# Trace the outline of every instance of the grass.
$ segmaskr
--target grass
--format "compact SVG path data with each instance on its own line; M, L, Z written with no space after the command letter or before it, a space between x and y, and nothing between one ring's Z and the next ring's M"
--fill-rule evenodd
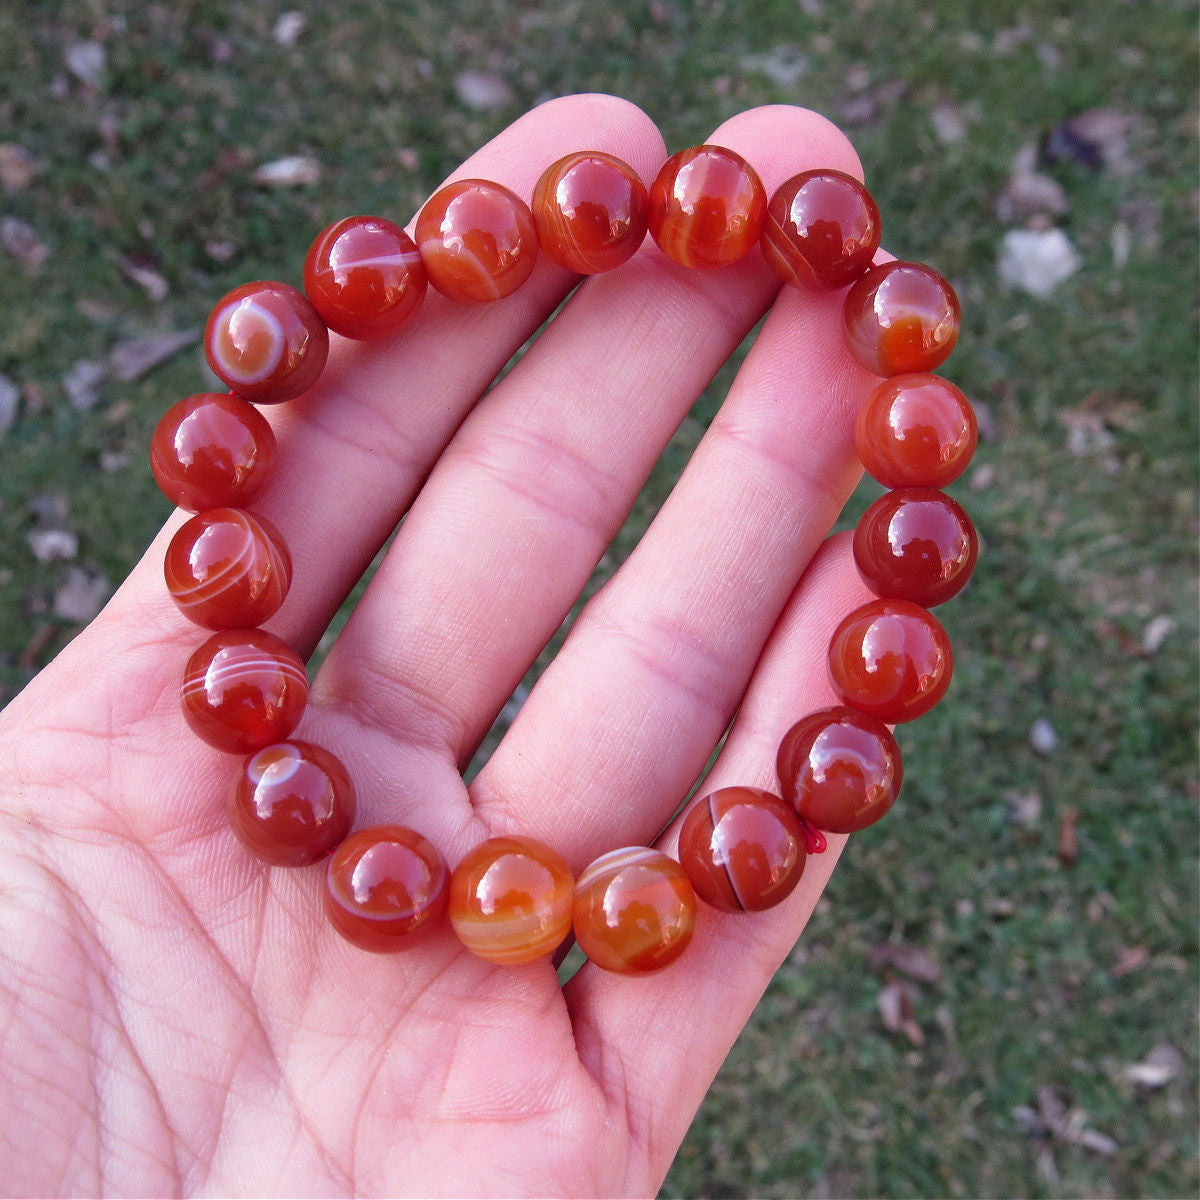
M75 360L105 360L114 343L146 332L198 327L213 299L235 284L299 262L312 231L347 210L410 213L441 175L530 103L556 93L597 88L629 96L659 121L673 149L702 140L723 117L760 102L801 102L847 122L899 253L932 261L959 286L967 321L951 375L986 409L986 441L957 492L975 515L987 552L967 600L944 611L961 656L952 702L901 734L910 779L893 818L856 840L803 941L775 980L701 1111L663 1189L668 1196L1196 1195L1196 659L1195 50L1192 6L1169 2L1085 7L1068 3L698 2L374 4L359 0L317 9L294 48L272 39L276 6L73 2L0 8L0 130L33 157L33 179L2 196L2 214L28 221L51 252L37 272L3 260L0 370L22 390L19 418L0 443L0 687L10 696L77 628L53 612L69 564L36 562L26 540L48 496L65 505L83 566L119 581L167 512L143 464L147 435L164 407L201 379L193 348L131 385L105 384L94 409L72 408L60 381ZM1098 105L1130 117L1128 175L1063 161L1049 166L1071 203L1061 222L1084 263L1047 303L1004 289L994 266L1004 226L992 209L1018 151L1073 115ZM911 985L920 1045L883 1027L877 998L896 970L871 966L873 949L896 941L928 951L941 967L937 982ZM684 425L609 559L619 561L660 501L719 400L720 380ZM265 191L250 184L246 167L296 152L316 156L326 176L318 187ZM477 112L457 100L454 77L467 69L503 78L512 102ZM108 54L99 88L91 95L63 67L66 46L98 39ZM1163 1042L1183 1054L1177 1075L1153 1090L1130 1081L1124 1070ZM148 256L171 290L155 302L120 270L121 258ZM1055 1096L1074 1119L1031 1127L1021 1108L1049 1111ZM1039 755L1028 738L1035 719L1052 723L1058 747ZM962 140L940 142L933 117L948 110L964 123ZM1074 823L1078 861L1065 866L1059 838ZM847 526L876 492L866 484L842 520ZM1080 1128L1111 1136L1116 1146L1081 1145Z

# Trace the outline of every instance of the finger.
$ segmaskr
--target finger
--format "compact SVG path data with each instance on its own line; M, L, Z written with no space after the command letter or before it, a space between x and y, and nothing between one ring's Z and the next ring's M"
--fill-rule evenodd
M776 909L756 914L724 914L700 904L695 937L681 959L659 974L638 980L615 976L587 964L565 988L581 1059L630 1121L650 1111L658 1115L649 1141L641 1144L650 1178L662 1175L711 1082L765 988L808 921L847 839L830 834L827 853L810 857L796 891ZM788 726L805 714L835 702L824 665L829 638L842 616L869 598L853 565L848 534L828 540L811 564L768 643L737 719L704 789L743 784L776 790L775 751ZM659 844L667 853L674 853L678 821Z
M297 402L264 410L276 430L281 450L273 477L252 506L280 529L291 548L294 568L291 593L269 627L306 654L394 527L465 414L520 345L539 327L576 280L543 255L528 282L512 296L487 306L454 303L430 288L414 322L383 342L356 343L332 334L328 365L317 388ZM614 97L584 94L551 101L524 115L464 163L450 178L486 176L527 197L545 165L580 145L596 146L650 171L662 156L661 138L651 121L632 104ZM143 636L150 630L172 639L189 627L165 595L160 567L166 542L183 517L178 515L152 546L103 617ZM280 274L296 276L299 264L280 264Z
M471 788L477 804L498 829L527 829L558 847L577 868L608 848L651 840L688 793L731 718L766 639L808 561L825 536L861 473L851 444L854 416L872 379L852 361L842 337L841 294L815 296L786 287L780 295L714 422L648 533L608 586L586 606L558 657L541 679L506 736ZM775 159L787 173L817 164L788 158L792 120L786 109L760 116L775 139ZM724 140L732 141L743 126L736 123Z
M328 658L318 683L319 702L350 705L370 722L410 736L443 738L462 764L544 645L561 623L627 514L659 455L700 391L757 320L780 286L757 252L733 268L713 272L689 271L670 263L649 240L637 257L618 271L587 280L514 369L471 414L437 466L359 608ZM744 113L718 130L713 139L742 152L760 171L769 190L799 169L821 163L857 170L852 149L827 121L803 110L779 107ZM785 389L783 377L763 404L773 405ZM575 733L567 721L541 734Z

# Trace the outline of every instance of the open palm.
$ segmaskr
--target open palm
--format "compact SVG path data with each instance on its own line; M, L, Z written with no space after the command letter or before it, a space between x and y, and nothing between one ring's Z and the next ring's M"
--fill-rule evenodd
M319 391L269 414L280 440L280 465L256 507L284 532L296 563L291 595L271 627L305 655L403 514L403 528L316 678L299 736L328 747L346 763L359 789L359 826L394 820L429 836L451 864L487 835L520 831L554 845L577 871L604 850L653 840L693 784L737 713L711 782L772 786L774 745L792 720L828 702L822 655L831 627L864 597L842 541L823 538L856 480L852 420L869 380L842 348L839 297L783 292L757 255L717 272L683 271L648 242L630 264L582 285L515 367L488 391L506 361L563 299L575 280L545 259L517 294L490 306L459 306L431 293L415 323L384 345L335 342ZM841 838L782 907L752 919L702 910L695 941L680 963L651 978L615 978L586 965L564 990L549 962L499 969L471 956L446 929L408 953L377 957L352 948L324 923L320 870L264 868L229 833L225 800L240 762L191 737L179 713L178 679L198 635L168 600L159 566L178 513L103 613L0 717L0 1128L11 1193L519 1195L645 1194L656 1189L711 1078L820 895ZM578 618L564 647L469 790L460 775L502 705L572 607L665 445L704 385L768 308L766 325L682 479L637 549ZM576 148L613 152L651 179L666 155L657 129L629 103L584 95L547 103L516 122L455 174L494 179L527 197L544 166ZM859 171L852 149L832 126L805 110L768 107L739 115L712 136L752 161L769 189L812 166Z

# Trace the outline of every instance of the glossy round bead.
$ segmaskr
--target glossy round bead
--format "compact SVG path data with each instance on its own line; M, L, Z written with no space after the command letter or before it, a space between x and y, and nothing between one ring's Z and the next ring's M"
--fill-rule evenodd
M720 146L702 145L676 153L664 163L649 191L648 228L657 243L668 257L689 268L712 268L731 264L748 253L759 239L766 217L766 192L756 172L741 155Z
M930 710L946 693L952 674L952 652L949 637L939 622L926 610L906 600L883 599L872 601L851 613L836 629L828 649L832 683L846 704L893 724L915 719Z
M685 817L679 836L679 860L699 898L711 906L729 912L765 910L781 902L793 891L803 872L806 856L804 833L793 811L777 795L751 787L726 787L699 799Z
M290 400L313 388L320 376L328 354L328 331L306 296L283 282L254 281L234 289L219 301L208 318L204 333L204 348L210 368L233 392L250 401L270 404Z
M238 837L255 855L276 866L305 866L329 854L349 833L356 807L355 789L342 762L326 749L304 741L293 740L272 744L246 759L236 784L231 806L231 824Z
M421 211L416 221L416 241L431 285L451 299L463 302L489 302L514 293L531 275L539 249L532 213L519 197L501 184L470 178L448 185L433 195Z
M209 508L244 506L262 489L276 458L276 440L269 423L250 403L233 394L201 393L177 402L163 415L155 429L151 444L151 468L159 487L169 500L184 510L197 511Z
M646 233L647 189L630 166L611 155L587 150L569 155L549 166L535 185L531 207L541 250L561 266L576 273L589 274L611 270L629 259L641 245Z
M203 511L189 519L175 534L166 551L164 572L168 591L182 613L197 624L213 630L254 627L263 623L279 609L290 587L292 568L290 554L281 534L266 519L241 509L221 508Z
M894 804L904 776L898 743L882 720L843 705L807 715L784 734L777 756L777 767L784 798L807 820L819 829L842 834L860 831L881 818Z
M348 338L363 340L394 333L410 321L418 310L426 290L427 276L415 243L401 227L383 218L362 215L345 218L327 227L315 238L306 256L303 273L305 291L318 314L331 330Z
M446 909L449 873L439 851L421 834L399 825L384 825L361 830L342 842L329 861L325 879L325 909L332 926L346 939L361 949L382 953L402 950L418 942L437 927Z
M858 523L854 533L853 550L857 567L867 585L880 596L908 600L927 608L941 604L958 593L969 579L978 555L978 539L973 525L964 508L943 492L928 488L908 488L890 491L870 505Z
M680 865L660 852L640 846L611 851L592 862L577 879L573 916L575 937L589 960L605 970L627 974L650 973L668 965L680 956L693 936L697 908L694 890Z
M764 259L785 282L800 288L834 290L851 284L870 267L881 240L881 220L878 206L863 184L851 176L832 169L805 172L786 181L771 197L761 242Z
M872 268L853 285L845 298L844 321L847 343L855 358L870 372L885 376L932 371L949 356L957 340L961 319L958 298L949 283L931 267L915 262L893 261Z
M202 740L223 751L246 754L287 738L300 722L306 704L308 683L304 665L294 651L278 637L259 628L217 632L195 651L186 665L181 690L182 710L187 723Z
M527 837L495 837L474 848L454 869L450 881L449 913L453 929L466 948L481 958L502 965L524 964L552 955L570 931L574 883L569 867L561 855L543 843Z
M975 452L978 434L976 417L970 402L956 386L940 376L920 372L881 381L858 414L855 431L856 450L865 470L886 487L943 487L961 475Z

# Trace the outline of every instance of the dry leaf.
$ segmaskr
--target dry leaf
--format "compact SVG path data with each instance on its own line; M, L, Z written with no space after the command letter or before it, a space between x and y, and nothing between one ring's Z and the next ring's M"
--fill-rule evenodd
M1006 797L1010 818L1014 824L1024 828L1030 828L1036 825L1041 817L1043 809L1043 802L1041 796L1037 792L1021 793L1015 792L1008 792Z
M1077 829L1079 810L1073 806L1068 806L1062 812L1060 818L1058 849L1058 856L1063 866L1070 868L1076 864L1078 856L1078 838Z
M148 335L137 339L121 342L114 346L110 354L110 365L117 378L125 382L131 382L140 378L183 348L199 340L199 330L184 330L166 333Z
M1064 232L1057 228L1038 230L1017 229L1008 231L1002 239L997 262L997 269L1003 281L1040 299L1048 299L1060 285L1078 271L1082 265L1082 259Z
M111 589L107 579L100 571L72 565L67 571L65 579L56 591L53 606L54 615L64 620L82 624L91 620L99 611L110 594Z
M19 262L22 267L30 274L37 274L49 254L49 248L39 237L33 226L27 222L18 218L7 216L0 220L0 245Z
M141 287L154 302L160 302L165 299L169 291L169 283L154 267L123 256L118 261L118 267L124 275Z
M1053 754L1059 743L1058 734L1048 719L1042 717L1035 720L1029 731L1029 740L1032 748L1039 754L1048 755Z
M1149 1052L1144 1060L1126 1066L1123 1072L1126 1078L1143 1087L1153 1089L1161 1087L1177 1077L1184 1065L1182 1055L1171 1045L1161 1042Z
M315 158L301 155L289 156L261 165L252 172L251 178L260 185L272 187L296 186L314 184L321 178L321 166Z
M20 397L19 388L6 376L0 374L0 435L5 434L15 421Z
M1110 977L1119 978L1138 970L1142 968L1149 960L1149 949L1143 945L1123 946L1119 948L1116 962L1110 971Z
M481 110L489 110L502 107L512 102L513 96L508 84L499 75L488 73L468 71L459 74L454 81L454 87L460 101L472 109Z
M27 541L35 557L41 563L72 559L78 554L78 538L72 531L60 529L39 529L31 532L28 536Z
M891 967L921 982L935 984L940 980L940 966L926 949L916 946L900 943L885 943L872 948L869 953L870 961L875 968Z
M272 36L279 45L287 47L294 46L307 24L307 16L301 11L289 11L280 14L274 25Z
M6 142L0 144L0 186L7 192L12 193L22 190L30 184L36 172L36 165L27 150L16 143Z
M930 114L931 123L936 137L945 145L951 145L963 141L966 135L966 123L959 108L947 100L935 105Z
M920 1046L924 1044L924 1034L912 1015L913 990L910 984L894 979L882 988L877 999L879 1010L885 1027L889 1032L903 1034L913 1045Z
M1143 633L1142 646L1146 653L1153 655L1159 650L1166 639L1175 629L1175 624L1171 617L1161 614L1148 621Z
M103 364L93 360L77 360L62 378L62 384L72 406L80 411L88 411L99 402L101 388L107 376L107 371Z
M98 90L102 85L106 62L106 52L102 44L94 41L83 41L68 46L64 54L65 63L69 71L88 86Z

